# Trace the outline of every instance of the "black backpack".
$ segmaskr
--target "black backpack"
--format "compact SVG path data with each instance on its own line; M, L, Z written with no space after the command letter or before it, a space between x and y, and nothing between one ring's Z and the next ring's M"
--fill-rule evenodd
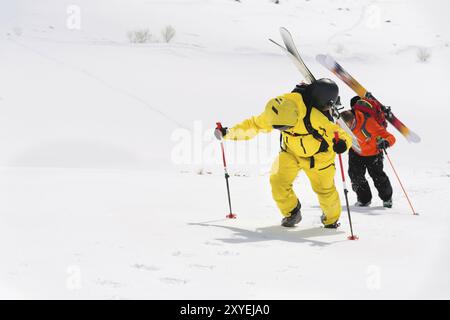
M313 106L312 105L312 100L306 89L308 85L306 84L299 84L293 89L292 93L297 93L301 95L305 104L306 108L306 114L304 118L303 117L303 122L309 134L313 135L314 138L322 142L322 144L326 144L325 151L327 150L328 144L319 133L318 130L313 127L310 120L310 117ZM318 110L327 117L328 120L333 121L333 119L329 111L322 111ZM319 152L322 152L323 146L321 145Z

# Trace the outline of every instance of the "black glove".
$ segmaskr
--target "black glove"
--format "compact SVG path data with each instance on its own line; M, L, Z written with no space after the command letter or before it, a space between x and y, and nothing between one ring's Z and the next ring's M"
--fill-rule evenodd
M226 127L222 127L220 128L216 128L214 132L215 137L219 140L223 140L221 139L227 134L228 130L228 128Z
M333 148L334 152L338 153L339 154L343 153L347 150L347 146L345 141L341 139L339 139L336 143L336 139L334 137L333 139Z
M388 148L390 146L388 141L382 138L378 138L377 141L377 148L381 150L384 149Z
M393 114L391 110L391 107L390 106L386 106L382 105L382 109L384 113L386 118L389 120L391 120L393 118Z

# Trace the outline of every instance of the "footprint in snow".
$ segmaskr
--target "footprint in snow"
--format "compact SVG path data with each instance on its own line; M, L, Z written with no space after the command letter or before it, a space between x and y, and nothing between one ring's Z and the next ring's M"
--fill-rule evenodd
M265 248L269 247L269 245L261 244L252 244L249 246L257 248Z
M207 241L203 244L213 246L222 246L222 244L214 242L208 241Z
M98 279L94 282L97 284L102 286L106 286L114 288L120 288L124 286L123 284L115 281L103 279Z
M216 267L213 265L205 265L195 264L191 264L190 267L193 268L201 269L206 270L212 270Z
M188 280L175 278L167 277L163 277L165 278L160 278L159 280L164 283L170 285L183 285L188 283Z
M172 256L177 257L181 257L186 258L195 256L192 254L187 254L180 251L176 251L172 253Z
M217 253L218 255L223 256L238 256L241 254L238 252L234 252L226 250L227 251L221 251Z
M281 273L285 272L292 271L299 269L299 267L297 266L287 266L287 267L277 270L277 272L283 272Z
M139 269L137 270L150 271L156 271L160 270L160 268L153 266L146 265L144 264L139 264L137 263L133 265L132 264L132 268Z

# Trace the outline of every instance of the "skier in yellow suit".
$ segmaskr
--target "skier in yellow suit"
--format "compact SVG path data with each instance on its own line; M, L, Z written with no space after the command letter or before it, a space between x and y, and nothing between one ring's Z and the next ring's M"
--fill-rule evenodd
M336 153L343 153L351 147L351 137L337 125L333 123L328 110L338 99L338 88L335 82L329 79L319 79L309 85L297 85L293 91L270 100L261 114L250 118L231 128L216 129L215 133L216 139L237 140L248 140L262 132L267 133L275 129L281 130L281 150L271 169L270 180L273 198L284 217L281 224L286 227L292 227L301 221L301 204L293 190L293 183L300 170L304 170L310 181L312 187L317 196L323 213L321 219L325 228L337 228L341 210L340 199L334 183L335 167L334 161ZM340 139L336 141L333 134L337 131Z

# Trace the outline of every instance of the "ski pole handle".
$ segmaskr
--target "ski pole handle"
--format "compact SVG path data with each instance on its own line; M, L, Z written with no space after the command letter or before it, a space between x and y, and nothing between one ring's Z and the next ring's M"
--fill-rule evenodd
M339 135L338 131L335 131L334 133L334 137L337 143L339 140Z
M222 157L225 173L226 177L228 175L227 170L227 166L225 156L225 152L223 142L223 140L221 140L221 145ZM221 129L223 128L221 122L216 122L216 129L222 130Z
M347 190L345 178L345 174L344 173L342 159L341 154L338 154L339 162L340 164L341 174L344 186L344 189ZM338 142L339 140L339 135L337 131L335 131L334 134L335 141Z
M381 149L383 152L383 153L387 155L387 152L385 147L381 147ZM377 145L378 143L382 138L379 136L376 137Z

